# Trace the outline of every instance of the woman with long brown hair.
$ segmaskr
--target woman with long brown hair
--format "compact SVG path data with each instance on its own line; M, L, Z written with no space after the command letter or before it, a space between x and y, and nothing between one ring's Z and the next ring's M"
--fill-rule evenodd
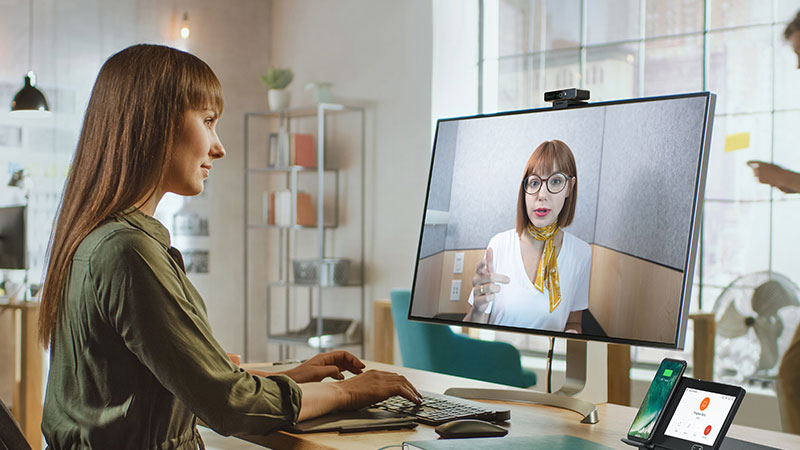
M403 376L379 371L362 371L364 364L346 351L320 354L295 369L281 374L243 371L228 357L211 333L204 302L185 275L180 251L171 246L168 230L152 217L162 196L168 192L189 196L199 194L214 162L226 155L215 128L223 109L222 87L211 69L196 56L168 47L155 45L136 45L111 56L101 68L94 86L51 240L40 313L40 340L45 347L49 346L51 359L42 426L49 448L196 449L203 444L196 430L197 417L221 434L263 434L283 424L313 417L338 409L357 408L398 394L418 403L421 396ZM360 374L337 383L318 383L327 376L342 379L343 370Z

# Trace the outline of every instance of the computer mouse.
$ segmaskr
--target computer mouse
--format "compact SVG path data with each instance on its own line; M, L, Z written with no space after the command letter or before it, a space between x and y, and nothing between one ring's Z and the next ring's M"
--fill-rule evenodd
M508 430L500 426L480 420L472 419L461 419L441 424L434 429L443 439L459 438L488 437L498 437L505 436L508 432Z

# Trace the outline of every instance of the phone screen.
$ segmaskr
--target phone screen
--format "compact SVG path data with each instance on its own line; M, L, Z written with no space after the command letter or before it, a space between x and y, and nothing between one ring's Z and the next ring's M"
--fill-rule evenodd
M670 397L671 392L682 375L685 367L685 363L681 361L669 360L666 359L662 361L639 410L630 428L628 435L645 441L649 440L658 422L658 420Z

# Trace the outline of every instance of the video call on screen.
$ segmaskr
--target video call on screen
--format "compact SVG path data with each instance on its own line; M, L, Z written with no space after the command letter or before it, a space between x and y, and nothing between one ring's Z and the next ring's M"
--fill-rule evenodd
M695 213L705 171L703 154L710 130L706 118L713 113L713 96L703 93L557 110L541 110L438 121L410 313L410 318L463 324L474 299L473 279L491 241L495 266L504 267L511 282L502 285L488 311L488 326L515 331L563 333L570 313L578 313L583 336L636 341L653 345L674 346L682 339L691 280L693 259L690 250L697 219ZM561 229L565 234L557 258L562 302L551 311L530 287L532 280L526 278L516 232L518 201L528 159L541 142L559 140L568 146L576 165L575 215L570 225Z

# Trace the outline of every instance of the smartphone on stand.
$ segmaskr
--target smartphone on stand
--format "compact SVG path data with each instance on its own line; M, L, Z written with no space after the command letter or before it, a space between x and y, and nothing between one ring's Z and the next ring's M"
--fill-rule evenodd
M664 358L661 363L649 388L628 433L628 439L644 444L650 443L668 405L685 370L686 366L686 361Z

